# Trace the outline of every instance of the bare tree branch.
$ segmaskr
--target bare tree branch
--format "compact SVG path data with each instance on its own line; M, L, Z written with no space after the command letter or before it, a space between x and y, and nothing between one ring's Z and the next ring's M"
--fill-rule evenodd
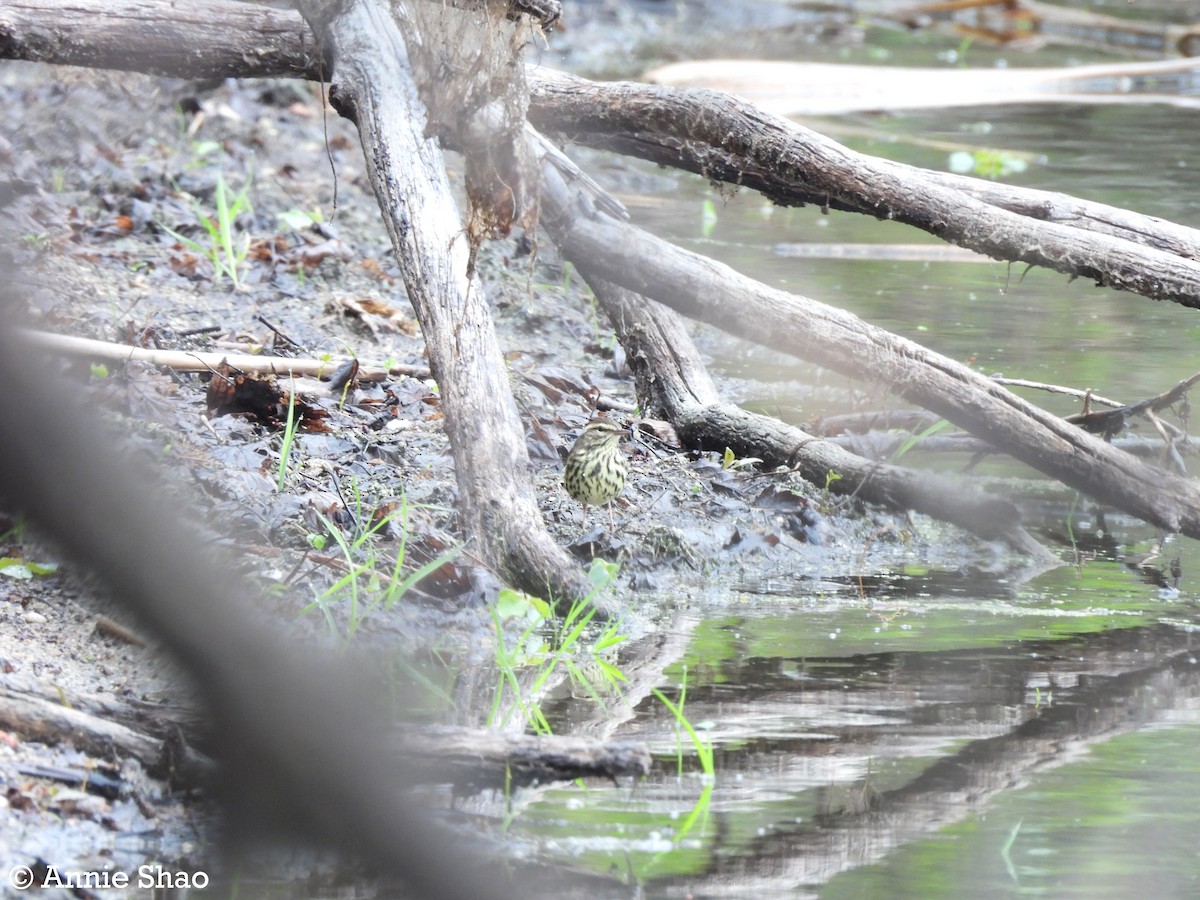
M795 123L763 111L731 95L716 91L661 88L635 83L596 84L562 73L546 73L530 81L533 100L530 122L586 142L589 135L632 135L642 142L658 137L668 138L676 148L677 160L691 158L691 168L703 171L703 163L713 161L703 148L716 148L729 159L720 177L733 183L739 160L750 164L750 170L785 188L800 188L809 198L912 225L948 241L998 259L1043 266L1071 276L1093 279L1098 284L1200 309L1200 262L1096 231L1086 233L1068 225L1035 220L988 204L907 167L862 155ZM702 156L693 158L692 148L699 144Z

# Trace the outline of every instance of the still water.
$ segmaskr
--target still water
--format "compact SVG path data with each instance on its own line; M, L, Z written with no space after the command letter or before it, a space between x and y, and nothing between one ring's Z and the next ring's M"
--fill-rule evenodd
M1073 563L1020 584L910 569L866 582L849 576L791 598L735 595L681 612L649 644L624 647L619 661L653 673L600 714L577 698L562 696L549 710L558 731L588 732L603 717L607 736L645 740L656 754L656 771L641 783L570 785L530 791L518 798L510 833L538 857L593 875L616 896L729 897L1196 896L1200 882L1200 651L1196 647L1195 545L1175 539L1162 552L1181 559L1179 589L1132 566L1156 536L1128 521L1109 519L1097 550L1063 557ZM1194 311L992 261L944 261L910 250L880 255L860 245L941 245L912 228L814 209L776 209L748 192L723 197L701 179L643 168L645 190L627 199L638 224L767 282L844 308L984 371L1084 388L1127 402L1162 392L1200 367L1200 319ZM943 171L955 150L999 150L1026 163L1010 182L1067 193L1200 227L1200 113L1166 107L1048 105L851 116L804 122L860 151ZM811 365L746 346L700 326L696 333L731 398L803 423L822 414L895 405L877 386L853 384ZM777 58L918 65L1054 65L1097 59L1061 47L1026 56L943 38L867 29L862 41L847 45L790 44L790 54L760 33L746 39ZM1049 511L1064 533L1094 511L1082 503ZM694 740L652 694L652 686L683 702ZM724 55L754 55L730 32L718 42ZM1059 414L1076 410L1068 399L1029 395ZM714 773L701 775L698 747L712 746ZM926 459L920 464L959 470L967 460ZM663 49L661 59L680 58L679 46ZM633 56L654 65L654 47Z

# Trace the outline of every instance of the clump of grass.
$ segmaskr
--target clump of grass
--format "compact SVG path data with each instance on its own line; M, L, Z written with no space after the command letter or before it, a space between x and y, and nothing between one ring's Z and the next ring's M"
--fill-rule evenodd
M603 690L619 693L628 679L618 666L606 658L610 650L626 639L616 622L610 622L593 641L585 637L597 611L591 601L616 578L618 566L596 559L589 574L594 586L588 598L572 606L561 622L556 624L551 606L539 598L503 590L491 610L495 633L495 660L498 676L487 721L488 727L502 728L518 711L536 734L551 734L551 727L539 702L553 674L564 673L594 702L604 705ZM685 667L677 701L656 688L652 693L673 714L680 736L687 734L702 771L702 791L686 816L673 827L675 844L706 823L715 783L714 743L701 737L697 727L686 716L687 671ZM677 767L683 772L684 746L681 736L677 744ZM514 623L524 623L516 637L505 638L514 631ZM512 810L504 821L506 828L517 814Z
M925 439L951 427L949 420L940 419L918 433L909 436L897 449L893 454L892 461L897 462L907 453L921 443Z
M628 678L604 657L626 637L619 632L619 622L609 622L594 641L586 642L583 638L597 611L592 600L615 580L619 566L596 559L588 573L594 587L587 597L571 606L560 623L556 620L552 606L542 599L509 590L502 591L491 611L495 633L495 661L498 677L487 721L488 728L502 728L518 710L536 733L549 734L552 730L541 709L539 699L551 677L561 670L596 703L604 704L599 688L616 689ZM506 640L506 633L514 621L527 623L514 641ZM522 688L519 672L532 673L528 688ZM504 713L505 699L510 693L513 701ZM584 665L596 678L584 672Z
M209 216L196 202L195 213L205 232L204 239L197 239L186 236L167 226L161 226L182 245L207 259L214 269L214 282L227 276L234 288L240 290L242 286L241 275L250 248L250 235L237 227L236 220L241 214L252 210L248 195L251 178L240 191L232 195L222 174L218 173L214 192L215 216Z
M462 548L453 547L413 569L408 558L409 527L408 522L410 506L403 495L398 510L373 520L364 514L361 499L355 490L355 531L348 537L339 526L322 513L317 513L328 534L335 541L344 561L346 573L301 611L302 615L320 610L332 633L346 642L352 641L367 620L381 610L390 610L420 581L459 555ZM398 546L394 560L386 561L374 538L391 522L395 522L399 535ZM344 631L338 624L334 609L344 605L346 618Z

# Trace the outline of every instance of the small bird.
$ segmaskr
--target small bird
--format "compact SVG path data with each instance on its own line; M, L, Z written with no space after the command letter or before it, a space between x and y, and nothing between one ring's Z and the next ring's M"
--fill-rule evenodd
M564 485L569 495L583 504L585 520L588 505L607 505L620 494L626 483L627 465L618 445L627 430L599 418L587 424L567 456L564 475ZM612 526L612 512L610 507L610 529Z

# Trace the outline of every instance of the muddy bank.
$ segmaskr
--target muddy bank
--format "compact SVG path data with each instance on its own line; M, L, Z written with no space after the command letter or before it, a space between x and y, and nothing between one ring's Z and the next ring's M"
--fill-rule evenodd
M368 648L390 658L403 648L431 646L462 665L488 660L493 635L487 604L503 587L461 547L456 490L435 385L426 373L421 341L365 178L354 128L323 109L315 87L287 81L195 84L8 64L0 68L0 99L14 127L0 148L11 168L6 240L18 269L25 324L35 328L139 346L198 352L261 352L315 359L346 355L410 372L332 392L320 383L289 384L278 370L272 387L296 392L309 409L293 442L286 439L289 403L276 393L252 414L213 415L212 383L240 379L243 373L179 373L145 365L71 360L63 368L104 417L106 431L127 456L174 471L177 488L161 501L197 519L197 540L236 555L241 572L264 588L264 608L286 640ZM790 596L817 588L836 595L853 578L904 566L993 568L999 552L925 519L906 520L831 498L823 486L757 471L752 463L684 452L665 430L646 430L629 449L630 483L612 518L594 510L585 518L560 487L562 456L598 403L624 424L636 419L632 382L611 333L581 282L543 241L534 260L525 244L510 240L488 246L480 263L522 411L544 514L555 536L585 560L596 555L621 564L614 591L631 610L631 633L690 600L739 604L743 593ZM207 811L118 755L120 785L112 798L82 792L70 805L31 767L94 767L97 758L18 739L5 757L14 849L60 865L93 866L112 859L128 870L151 860L193 870L209 865L215 844ZM66 569L3 585L3 656L12 691L25 679L46 680L66 692L187 708L189 699L154 650L94 629L96 616L112 608L79 574ZM356 610L345 587L357 578L339 543L371 547L384 572L404 549L404 574L446 560L394 604ZM658 174L611 160L602 174L608 186L627 193ZM55 563L55 553L19 530L8 535L4 555ZM231 208L232 251L214 243L207 223ZM575 33L612 30L614 7L600 5ZM131 849L124 837L158 831L161 842ZM646 29L679 27L674 19L647 18ZM458 711L461 718L481 720L483 708ZM726 385L733 397L754 385Z

